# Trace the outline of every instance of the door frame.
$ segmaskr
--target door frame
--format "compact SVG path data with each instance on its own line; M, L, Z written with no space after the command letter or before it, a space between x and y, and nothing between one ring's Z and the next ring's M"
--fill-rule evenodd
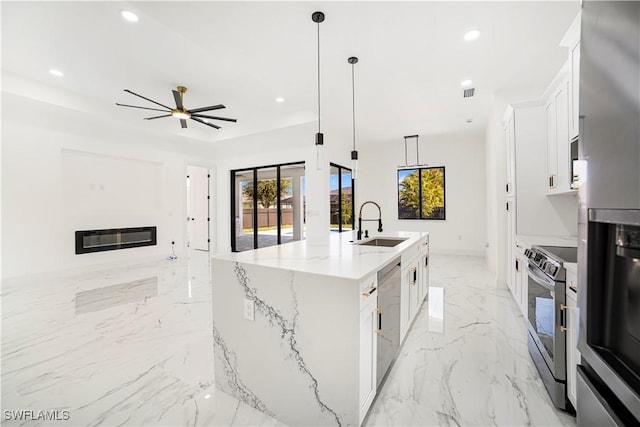
M184 226L183 230L184 240L184 246L186 250L190 250L189 217L188 204L189 202L190 192L186 185L189 174L189 167L200 167L207 170L207 194L208 198L207 209L207 251L210 253L215 250L216 245L212 235L212 230L216 230L216 204L215 191L211 191L216 188L216 166L208 164L196 162L186 162L184 165L184 174L185 180L183 184L185 191L183 199L184 206L182 218L188 220L183 222Z

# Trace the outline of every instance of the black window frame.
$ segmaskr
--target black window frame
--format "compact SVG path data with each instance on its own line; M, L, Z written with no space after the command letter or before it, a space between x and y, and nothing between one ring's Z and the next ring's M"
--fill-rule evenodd
M338 219L339 217L338 225L338 231L336 232L350 231L355 229L355 181L353 178L353 170L335 163L331 162L329 167L334 167L338 169ZM347 229L343 230L342 215L342 178L343 170L351 172L351 198L352 206L351 229ZM331 205L329 214L330 216L329 227L331 227Z
M252 178L255 188L257 188L258 176L258 170L265 169L276 168L277 192L277 245L281 245L281 222L282 218L281 195L281 167L298 165L306 168L306 161L297 161L272 165L268 165L252 167L241 168L230 170L230 195L231 207L230 230L231 252L238 252L236 242L236 225L235 220L237 207L235 201L236 194L235 177L236 173L241 172L247 172L252 171ZM253 207L254 211L253 218L253 236L254 246L252 250L259 249L258 217L257 211L258 201L258 196L257 191L253 191Z
M396 184L398 220L431 220L442 221L446 220L446 173L445 166L429 166L427 167L409 167L397 169L396 178ZM443 175L443 196L444 204L442 209L443 213L442 218L436 217L422 217L422 200L423 202L422 193L422 171L428 169L442 169ZM406 218L400 217L400 211L401 207L400 202L400 192L398 188L400 184L399 177L399 172L408 170L417 170L419 183L418 187L419 195L419 217L411 218Z

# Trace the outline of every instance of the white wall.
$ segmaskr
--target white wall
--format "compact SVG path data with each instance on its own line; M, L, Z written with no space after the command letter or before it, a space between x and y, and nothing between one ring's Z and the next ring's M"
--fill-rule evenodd
M431 166L445 166L445 176L446 220L398 220L397 201L397 167L404 164L404 146L401 139L360 153L361 160L360 177L356 190L361 201L368 200L376 201L382 208L383 227L385 231L405 230L410 231L428 231L430 235L430 249L436 251L485 256L486 238L486 209L485 146L482 134L458 134L460 135L420 136L420 161ZM376 214L375 209L364 208L363 216L369 217ZM362 227L375 231L376 226L367 224Z
M182 145L161 138L151 137L86 114L4 92L2 124L2 272L3 278L28 274L151 258L162 259L171 252L171 241L175 241L178 254L184 253L186 224L186 164L213 165L214 156L210 150L189 148L192 154L182 154ZM157 226L157 246L75 255L74 232L78 230L146 226Z

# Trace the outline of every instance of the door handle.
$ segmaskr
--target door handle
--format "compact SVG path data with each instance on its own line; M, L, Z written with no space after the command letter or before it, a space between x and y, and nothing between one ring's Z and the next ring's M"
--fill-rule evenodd
M374 285L368 292L361 293L364 297L368 297L372 295L377 289Z
M565 318L565 310L569 307L561 303L560 308L560 329L561 331L565 332L569 329L566 327Z

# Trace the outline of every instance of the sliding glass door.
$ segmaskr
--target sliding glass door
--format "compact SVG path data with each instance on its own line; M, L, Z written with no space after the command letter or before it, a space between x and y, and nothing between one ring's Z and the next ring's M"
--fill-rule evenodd
M251 168L231 171L231 241L232 251L236 252L260 248L303 239L305 234L305 207L304 162Z
M330 176L330 230L340 232L354 229L354 188L351 169L347 168L331 163Z

